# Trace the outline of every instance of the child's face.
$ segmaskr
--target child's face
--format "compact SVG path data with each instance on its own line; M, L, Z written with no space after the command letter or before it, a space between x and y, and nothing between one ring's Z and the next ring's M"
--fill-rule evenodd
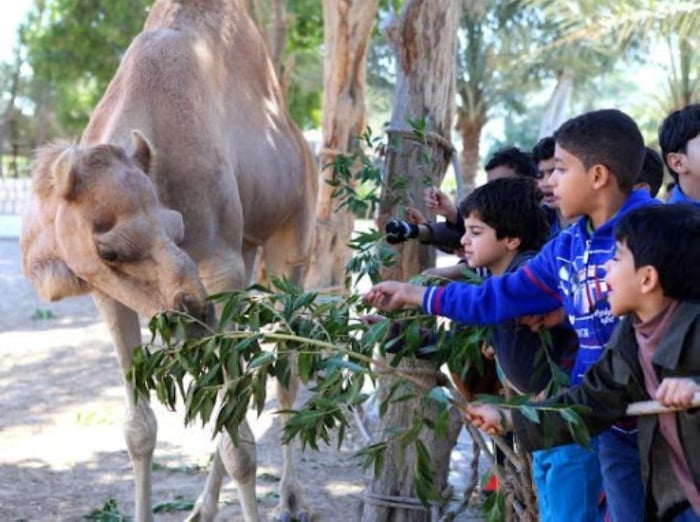
M692 177L700 177L700 133L699 135L688 141L686 145L684 153L675 153L678 155L680 163L680 168L683 173L686 173Z
M588 213L587 203L591 200L591 193L589 176L582 162L577 157L556 143L554 160L555 168L549 180L552 187L553 195L552 205L559 208L561 214L565 219Z
M473 211L464 220L466 233L462 236L461 243L464 253L463 257L471 268L485 267L495 274L503 273L512 260L515 251L511 245L514 240L510 238L497 239L495 229L480 219Z
M621 316L636 311L639 306L641 295L641 271L635 268L634 257L624 241L617 241L614 256L606 262L604 267L606 271L605 280L608 286L607 300L610 305L612 315Z
M554 157L540 161L537 166L538 174L537 185L539 189L543 194L543 203L551 207L555 207L555 201L551 179L553 173L555 168L555 164Z

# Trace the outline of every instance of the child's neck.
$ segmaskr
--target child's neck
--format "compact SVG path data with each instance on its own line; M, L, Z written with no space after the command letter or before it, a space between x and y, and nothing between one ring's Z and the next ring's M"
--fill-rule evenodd
M617 190L610 191L610 192L607 196L600 199L597 205L588 212L586 214L593 229L595 230L608 221L618 212L630 195L629 193L623 193Z
M513 251L505 254L497 261L488 265L485 267L490 271L492 275L501 275L505 273L508 267L519 252Z
M641 322L646 322L654 318L669 306L673 300L663 295L662 291L651 294L647 294L644 298L639 301L638 309L633 312Z
M565 228L579 219L579 216L575 216L570 218L564 218L559 209L556 209L556 213L560 229L564 229Z
M679 176L679 184L682 191L685 196L695 201L700 201L700 177L690 173L686 173Z

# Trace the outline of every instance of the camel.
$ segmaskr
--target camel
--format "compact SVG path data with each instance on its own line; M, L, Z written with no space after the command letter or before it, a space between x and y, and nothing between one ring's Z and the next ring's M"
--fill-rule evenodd
M143 30L133 41L77 144L53 143L38 150L32 169L32 200L23 221L21 240L24 272L42 298L49 300L90 293L112 336L121 371L128 371L133 348L141 344L139 319L167 309L182 310L211 323L214 312L205 300L206 295L247 286L251 279L258 247L262 248L266 270L302 282L311 244L318 184L313 158L303 138L284 110L279 87L263 39L239 0L156 0ZM240 425L241 444L235 448L227 434L221 434L206 486L189 518L209 521L216 517L219 491L226 471L236 481L245 521L257 521L255 443L248 424ZM124 431L135 480L135 520L151 521L151 464L158 424L147 401L135 398L129 382L125 378L126 404ZM272 516L278 520L311 519L292 465L291 449L285 446L279 505ZM296 386L280 390L280 410L292 408Z

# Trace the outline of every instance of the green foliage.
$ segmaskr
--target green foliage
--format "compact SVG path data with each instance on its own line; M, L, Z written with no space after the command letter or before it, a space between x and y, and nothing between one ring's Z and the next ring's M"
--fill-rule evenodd
M384 185L381 167L376 158L381 152L385 145L381 137L373 136L371 128L367 128L359 139L360 145L352 155L339 154L335 156L331 166L334 174L334 178L325 182L334 188L330 196L336 201L338 210L346 208L358 218L366 218L374 215L376 210L380 203L380 197L381 189ZM375 158L370 157L366 151L372 151L376 153ZM358 185L363 188L362 193L357 189ZM370 240L364 241L369 245Z
M58 316L50 309L43 309L39 308L34 311L31 317L32 320L49 320L54 319Z
M66 131L76 134L80 132L87 122L89 115L106 88L131 40L141 29L154 0L133 0L129 2L95 2L83 0L47 0L36 4L27 21L20 29L21 39L27 50L27 61L32 68L36 79L50 86L58 117Z
M110 498L103 506L101 509L96 509L92 511L87 515L83 519L94 522L126 522L130 518L123 514L117 504L116 500Z
M173 500L157 504L153 508L153 513L166 513L178 511L191 511L194 507L195 503L193 500L185 499L182 495L177 495Z

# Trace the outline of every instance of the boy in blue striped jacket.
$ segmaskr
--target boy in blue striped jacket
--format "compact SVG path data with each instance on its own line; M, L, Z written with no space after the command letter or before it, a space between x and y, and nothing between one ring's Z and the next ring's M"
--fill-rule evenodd
M567 121L555 133L555 169L550 178L557 206L564 218L583 216L545 246L539 254L515 272L488 279L480 285L453 283L443 287L424 287L388 280L373 286L365 296L365 300L380 310L391 311L407 306L422 306L427 313L446 316L466 324L496 325L512 318L530 315L546 315L564 306L570 323L576 331L580 344L571 378L572 386L580 383L586 370L599 358L618 319L609 312L604 265L613 255L615 244L613 228L619 217L636 208L656 202L646 190L633 190L645 153L643 138L635 122L623 112L611 109L590 112ZM643 491L634 422L624 420L598 436L598 449L609 512L614 522L644 521Z

